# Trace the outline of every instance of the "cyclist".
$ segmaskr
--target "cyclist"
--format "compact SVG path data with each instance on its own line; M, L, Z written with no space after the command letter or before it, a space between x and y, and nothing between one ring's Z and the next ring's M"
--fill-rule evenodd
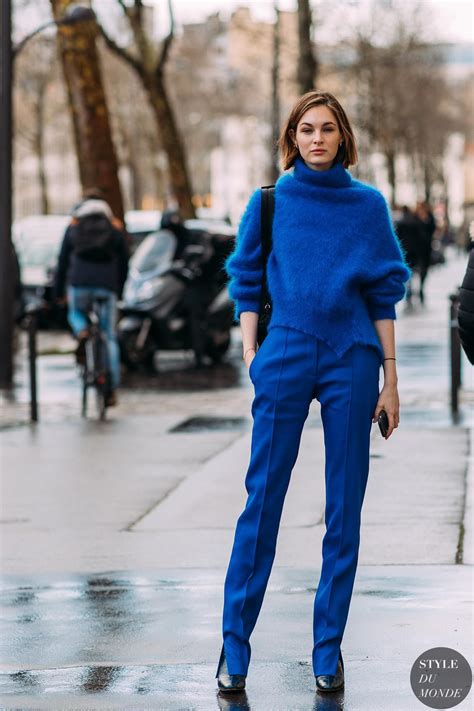
M76 357L79 363L84 362L85 344L88 334L87 313L93 298L99 296L105 299L102 305L100 316L100 327L106 334L108 343L111 375L111 390L108 397L107 406L117 405L116 390L120 382L120 356L116 333L116 310L117 298L121 298L128 271L129 252L126 234L122 222L114 217L111 209L100 190L95 188L86 191L81 202L73 209L71 222L65 232L59 256L55 279L55 290L57 301L68 304L68 321L78 342Z

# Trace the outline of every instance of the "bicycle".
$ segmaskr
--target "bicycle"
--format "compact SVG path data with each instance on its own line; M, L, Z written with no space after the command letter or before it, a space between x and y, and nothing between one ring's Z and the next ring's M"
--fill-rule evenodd
M88 326L88 333L84 345L84 361L82 365L82 416L87 418L88 389L93 386L96 391L97 410L101 421L105 421L108 400L111 392L111 376L108 345L106 336L100 327L100 308L108 300L104 297L95 296L92 300L87 312Z

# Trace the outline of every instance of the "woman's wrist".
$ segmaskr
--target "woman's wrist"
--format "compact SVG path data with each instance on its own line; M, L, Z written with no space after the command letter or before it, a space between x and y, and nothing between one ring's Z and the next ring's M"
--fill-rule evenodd
M244 361L248 352L252 352L252 351L256 353L256 346L250 346L248 347L243 349L243 355L242 357Z
M384 374L384 384L388 386L396 386L398 382L398 378L396 368L396 359L393 357L384 358L383 364Z
M391 371L387 373L385 370L384 375L384 385L389 386L397 386L398 382L398 377L396 371L394 372Z

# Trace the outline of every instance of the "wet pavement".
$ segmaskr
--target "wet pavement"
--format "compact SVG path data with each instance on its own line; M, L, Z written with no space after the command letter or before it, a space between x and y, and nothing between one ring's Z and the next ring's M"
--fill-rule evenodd
M240 329L235 329L227 361L195 371L190 353L159 354L156 373L125 375L119 403L105 423L81 420L79 388L68 335L42 332L39 337L40 424L28 425L26 364L18 370L14 399L0 416L1 456L0 704L6 709L121 709L332 709L408 711L422 707L410 688L410 667L421 652L433 646L452 646L472 662L473 467L473 430L474 385L471 366L463 355L464 384L459 421L453 421L449 410L448 293L461 282L467 257L453 254L448 263L428 276L427 307L399 308L396 330L401 416L400 427L387 442L372 428L371 469L363 513L359 566L342 649L346 666L346 691L340 695L315 694L311 666L312 605L318 579L324 522L324 445L318 403L313 401L285 505L274 567L258 624L253 634L247 694L227 699L216 694L214 677L219 654L223 583L237 515L245 503L243 482L250 446L253 387L241 359ZM472 696L457 708L471 708Z
M15 662L4 665L0 678L0 698L5 707L55 709L71 708L202 709L325 709L408 711L422 707L410 688L410 668L422 650L441 642L462 652L469 660L472 617L470 570L464 566L425 566L415 569L405 566L370 566L359 569L342 649L346 670L346 691L328 697L315 692L311 663L312 607L319 570L274 569L252 642L252 662L247 680L247 693L231 701L216 693L214 677L220 649L218 631L222 602L222 570L162 570L156 574L48 575L35 577L34 584L28 576L14 576L1 584L3 657ZM458 708L470 708L466 702Z

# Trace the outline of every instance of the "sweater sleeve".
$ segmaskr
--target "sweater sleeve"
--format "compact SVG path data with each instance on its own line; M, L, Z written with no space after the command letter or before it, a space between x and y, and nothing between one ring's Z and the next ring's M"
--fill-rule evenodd
M362 268L361 291L366 301L370 316L373 321L383 319L396 319L395 304L404 297L406 292L405 284L411 277L412 273L406 261L405 254L396 234L391 215L386 200L380 192L371 209L370 216L374 229L374 237L371 241L366 261Z
M228 283L229 293L234 302L235 317L238 319L243 311L251 311L259 313L259 308L263 274L260 226L261 222L261 190L257 188L251 196L240 222L237 235L235 249L226 259L224 268L230 279Z

